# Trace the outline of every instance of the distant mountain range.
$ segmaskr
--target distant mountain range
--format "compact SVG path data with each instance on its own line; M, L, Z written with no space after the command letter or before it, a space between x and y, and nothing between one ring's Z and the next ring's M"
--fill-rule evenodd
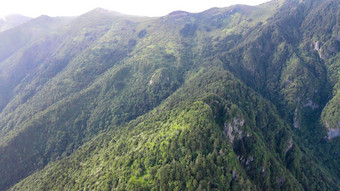
M0 32L2 32L4 31L12 28L25 23L32 19L32 18L16 14L12 15L9 15L2 18L0 18Z
M199 13L176 11L163 17L135 17L98 8L78 17L55 17L43 16L33 19L20 16L6 17L6 22L0 20L0 190L336 190L340 189L340 0L273 0L258 6L235 5L225 8L215 8Z

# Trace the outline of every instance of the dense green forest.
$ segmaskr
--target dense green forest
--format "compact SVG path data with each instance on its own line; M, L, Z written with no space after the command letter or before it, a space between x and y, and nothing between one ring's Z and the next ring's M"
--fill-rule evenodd
M340 190L340 0L273 0L258 6L235 5L227 8L213 8L200 13L177 11L162 17L134 17L98 8L78 17L53 17L43 16L30 20L26 17L25 24L10 27L0 23L0 29L7 27L0 35L0 190L336 190Z

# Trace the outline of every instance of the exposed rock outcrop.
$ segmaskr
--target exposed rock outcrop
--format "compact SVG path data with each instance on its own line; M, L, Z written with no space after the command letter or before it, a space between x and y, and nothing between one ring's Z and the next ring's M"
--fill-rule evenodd
M231 122L227 123L224 123L224 132L225 134L229 139L232 144L234 143L235 138L238 139L242 138L243 131L242 133L241 127L243 127L245 120L240 117L234 117Z
M337 128L334 128L330 127L329 123L326 121L324 123L328 131L328 139L332 139L336 137L340 136L340 121L337 122Z
M330 139L340 136L340 126L339 128L333 129L328 129L328 139ZM338 123L340 123L339 121Z

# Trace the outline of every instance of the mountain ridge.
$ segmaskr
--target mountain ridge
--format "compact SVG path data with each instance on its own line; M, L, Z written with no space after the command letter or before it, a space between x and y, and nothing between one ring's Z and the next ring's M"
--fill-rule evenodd
M4 16L0 22L0 32L2 32L10 29L17 26L25 23L32 19L32 18L17 14L12 14L10 15Z

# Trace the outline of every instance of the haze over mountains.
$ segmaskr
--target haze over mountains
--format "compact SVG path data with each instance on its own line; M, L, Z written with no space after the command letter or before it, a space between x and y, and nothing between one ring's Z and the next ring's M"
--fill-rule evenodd
M12 28L25 23L32 19L31 18L16 14L17 15L9 15L4 17L0 19L0 32L2 32L4 31Z
M339 0L274 0L258 6L237 5L224 8L215 8L195 14L178 10L163 17L134 17L98 8L77 17L55 17L42 16L34 19L24 18L9 27L0 22L0 190L336 190L340 190L340 24Z

